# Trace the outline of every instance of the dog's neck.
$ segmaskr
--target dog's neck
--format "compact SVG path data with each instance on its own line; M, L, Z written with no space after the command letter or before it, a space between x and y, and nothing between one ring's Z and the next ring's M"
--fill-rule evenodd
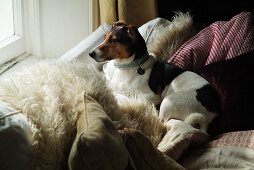
M129 64L130 63L134 61L135 59L135 54L133 54L133 55L126 59L115 59L115 65Z
M139 67L145 62L148 60L149 56L148 54L142 56L142 57L137 58L136 59L135 54L134 54L127 59L115 60L114 65L116 68L123 69L127 69L132 68Z

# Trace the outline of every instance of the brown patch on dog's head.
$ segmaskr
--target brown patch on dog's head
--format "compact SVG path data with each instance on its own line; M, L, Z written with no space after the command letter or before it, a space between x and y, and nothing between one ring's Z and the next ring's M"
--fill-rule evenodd
M118 22L113 22L112 27L113 28L119 26L127 26L127 24L123 21L116 21Z
M93 49L93 51L88 54L98 62L115 59L126 59L135 54L135 58L138 58L146 54L147 50L145 42L143 38L136 27L132 25L128 25L125 23L120 21L118 22L113 23L111 30L106 34L104 40L100 45Z

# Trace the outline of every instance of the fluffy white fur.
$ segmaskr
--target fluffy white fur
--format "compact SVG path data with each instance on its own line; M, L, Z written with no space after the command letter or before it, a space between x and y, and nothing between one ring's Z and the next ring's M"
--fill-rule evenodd
M176 12L175 16L172 19L171 24L167 27L163 29L161 29L155 30L155 34L156 38L153 38L152 41L147 43L148 52L154 54L158 60L167 60L179 49L181 45L194 35L195 31L193 27L193 22L192 17L188 12L186 13L180 12Z
M156 114L156 111L151 104L135 100L123 103L119 106L111 92L107 87L104 80L98 71L92 67L77 63L70 63L61 61L47 61L47 60L26 69L22 72L12 74L0 82L0 100L10 103L13 107L22 111L27 117L31 125L32 131L32 141L33 168L37 169L58 170L66 168L68 156L76 131L75 123L77 120L77 114L78 96L85 91L99 103L110 117L116 122L118 128L129 127L141 130L150 137L156 146L165 132L165 127L159 122L157 118L151 115ZM149 127L153 124L153 128Z

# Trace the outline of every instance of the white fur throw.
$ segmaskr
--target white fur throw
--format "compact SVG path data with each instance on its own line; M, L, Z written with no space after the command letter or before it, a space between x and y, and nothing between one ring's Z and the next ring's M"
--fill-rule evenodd
M76 130L75 124L77 119L77 113L78 97L85 91L88 95L92 97L102 106L106 113L110 116L112 120L116 121L119 128L124 127L128 127L141 130L151 138L156 146L159 142L164 132L165 134L165 128L153 115L156 110L151 104L135 100L125 104L121 104L120 109L110 90L107 88L101 73L91 66L78 63L72 63L60 61L51 61L46 60L28 68L22 72L14 73L10 75L0 82L0 100L7 102L12 106L26 115L31 125L32 131L32 141L33 168L47 170L60 170L67 166L67 162L69 151L75 136ZM150 128L151 123L155 125L154 128Z

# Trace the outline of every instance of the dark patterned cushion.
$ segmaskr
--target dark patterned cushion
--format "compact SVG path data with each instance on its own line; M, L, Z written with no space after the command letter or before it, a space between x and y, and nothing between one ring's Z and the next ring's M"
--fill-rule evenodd
M207 79L215 88L219 94L221 106L221 113L220 118L216 120L214 126L211 126L210 131L213 134L224 132L242 130L254 129L254 112L253 108L254 96L254 51L246 53L231 59L214 63L203 67L200 71L200 75Z

